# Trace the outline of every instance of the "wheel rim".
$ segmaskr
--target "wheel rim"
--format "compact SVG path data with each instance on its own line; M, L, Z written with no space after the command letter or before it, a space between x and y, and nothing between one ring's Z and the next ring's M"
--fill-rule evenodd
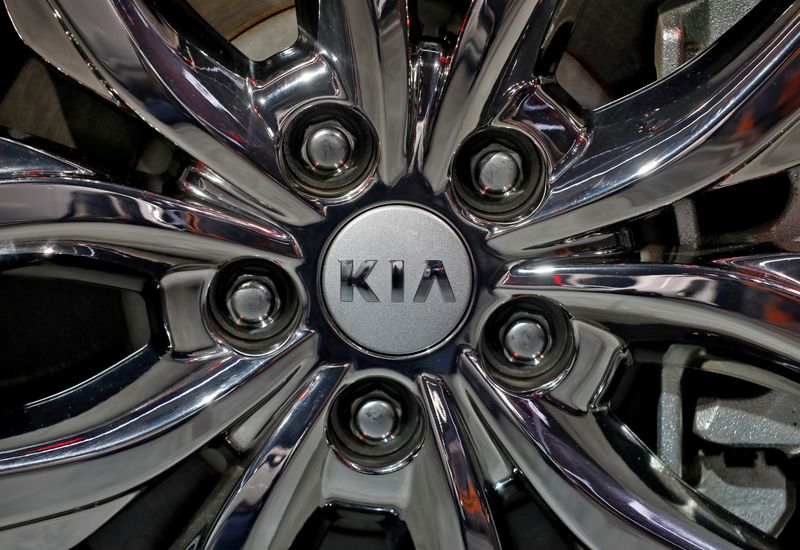
M797 163L786 158L796 119L800 6L793 2L764 3L707 51L668 77L601 109L576 114L553 78L564 41L584 1L473 1L454 49L430 43L411 45L404 2L302 2L297 7L300 37L294 47L256 64L213 33L198 31L178 8L160 11L144 0L6 0L14 23L33 47L73 77L134 112L200 162L185 172L179 199L132 190L8 137L0 143L7 163L0 192L0 240L9 246L0 260L8 267L64 256L130 269L158 285L164 345L150 344L93 379L34 405L29 412L37 429L11 428L0 441L0 484L13 499L0 500L0 525L16 533L20 526L101 504L106 518L132 499L138 487L224 432L235 450L250 454L246 467L213 518L189 537L200 547L288 547L312 511L331 503L389 512L403 519L417 547L501 547L486 489L515 474L524 478L577 537L592 547L773 547L775 541L697 493L637 438L610 410L608 388L630 360L625 338L644 325L672 333L706 334L766 358L770 366L747 375L768 387L796 387L800 360L797 257L791 253L735 257L691 266L617 261L630 250L626 223L714 184L724 185L743 169L751 179ZM469 251L468 291L453 293L465 311L437 343L409 353L376 353L350 333L325 304L323 258L349 221L382 204L423 210L453 230ZM424 425L424 434L405 442L399 457L378 467L366 466L332 441L327 424L331 408L346 389L381 376L408 394ZM458 194L453 173L469 139L484 132L508 132L541 160L541 193L506 217L486 216ZM376 141L353 180L323 192L290 176L283 141L297 116L322 104L336 119L362 118ZM284 329L247 345L212 324L209 299L222 268L243 258L280 269L296 305ZM503 307L515 308L526 300L550 302L565 310L566 329L539 309L530 315L566 343L546 377L530 376L513 383L488 360L486 332ZM48 13L73 39L67 51L34 37L36 13ZM383 293L376 301L391 304L397 257L352 258L386 263ZM429 295L447 306L443 279L428 267ZM368 319L364 289L374 264L355 283L354 302ZM91 71L64 58L77 51L88 60ZM767 316L765 302L776 303L783 316ZM411 300L417 281L407 282L402 302Z

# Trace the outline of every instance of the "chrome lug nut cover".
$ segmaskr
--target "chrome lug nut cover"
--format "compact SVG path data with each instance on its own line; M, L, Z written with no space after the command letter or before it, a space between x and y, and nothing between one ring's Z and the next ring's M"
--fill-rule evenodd
M240 279L230 292L227 301L228 310L233 321L238 324L246 326L259 326L268 321L275 308L276 297L270 285L260 279L249 278L245 276Z
M343 169L347 164L352 151L352 139L345 130L334 125L319 125L310 129L306 134L304 149L307 160L315 170L322 172L332 172Z
M348 193L368 180L376 165L379 149L373 126L360 111L333 102L320 102L300 109L289 116L282 130L280 149L282 168L291 183L302 189L305 193L320 197L335 197Z
M508 301L492 313L483 329L480 353L492 376L500 383L515 390L530 391L541 387L557 378L568 368L576 347L571 317L558 303L546 298L531 296Z
M407 463L422 443L424 428L421 404L407 385L383 376L362 378L343 389L334 399L328 415L327 437L334 450L345 463L356 470L374 473L384 473L396 470Z
M499 150L487 153L479 160L476 173L476 183L482 193L493 195L501 195L512 190L518 181L520 174L520 167L515 155L508 151Z
M452 188L455 196L464 208L482 220L511 221L531 213L539 204L544 194L544 156L538 144L527 135L512 129L490 127L475 132L464 140L455 155L451 169Z
M545 329L540 323L533 319L524 318L516 321L506 328L503 338L504 351L509 358L513 360L528 363L534 363L540 360L546 350L549 338Z
M209 302L212 326L226 343L239 350L260 353L283 340L298 323L300 316L300 305L298 289L288 272L276 263L254 258L243 258L223 266L216 275L209 290Z
M356 412L354 423L359 435L365 439L377 442L382 441L390 437L393 433L396 427L398 419L398 413L393 404L387 400L376 398L367 400L359 406Z

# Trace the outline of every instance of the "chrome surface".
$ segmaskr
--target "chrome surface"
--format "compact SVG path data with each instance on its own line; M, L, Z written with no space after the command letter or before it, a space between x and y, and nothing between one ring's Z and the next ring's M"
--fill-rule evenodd
M378 399L371 399L359 405L355 415L354 422L358 435L368 440L378 442L386 439L391 436L396 427L398 419L398 415L393 404L386 400Z
M321 172L333 172L346 165L352 151L352 138L347 135L345 130L333 127L323 126L310 129L307 134L304 146L308 162L317 170Z
M22 550L61 550L79 545L85 539L120 511L138 495L134 492L108 502L29 524L0 531L0 545L5 548L12 548Z
M309 437L312 429L320 430L318 422L327 402L332 396L347 367L328 366L321 368L302 385L290 401L291 407L284 415L276 429L263 445L258 455L244 474L223 508L205 544L205 548L237 548L255 545L267 547L279 526L273 522L263 521L271 516L264 514L264 507L280 506L276 493L291 491L291 481L287 481L291 467L297 467L298 459L292 460ZM272 500L266 501L272 495Z
M476 182L482 192L489 194L502 194L511 190L518 180L520 168L518 162L510 152L497 151L488 153L479 159L476 172Z
M245 327L255 327L260 328L269 323L270 316L276 308L276 302L278 298L268 281L262 281L257 278L242 276L234 285L227 298L229 313L234 322Z
M503 337L504 351L511 359L523 362L534 362L542 356L546 349L548 344L548 337L547 333L541 324L531 319L521 319L514 322L505 329Z
M187 21L142 0L5 0L17 29L36 51L70 76L132 111L192 157L172 197L134 190L18 139L0 138L0 264L5 272L57 259L84 262L106 286L134 284L109 274L121 269L155 290L154 320L163 336L77 386L25 406L25 423L5 422L0 433L0 526L8 536L62 518L74 534L87 522L72 515L124 498L214 439L227 441L243 462L223 503L198 515L203 527L189 535L195 547L288 548L314 510L328 505L389 514L405 523L417 548L497 548L501 540L492 492L514 478L529 486L581 544L591 548L774 548L778 542L692 488L614 414L609 397L632 360L626 344L644 332L659 343L705 340L763 359L759 368L720 360L703 368L797 394L800 383L800 256L767 248L676 263L642 263L635 228L620 225L743 172L752 178L786 166L796 136L800 2L764 2L699 56L642 90L590 112L564 105L553 77L563 40L583 8L584 0L474 0L454 45L412 42L406 3L394 1L299 2L297 43L264 61L254 62L220 37L193 34ZM374 129L379 153L374 169L342 196L324 197L292 187L278 158L287 121L320 101L360 112ZM521 132L542 155L544 198L525 218L491 222L462 209L450 189L452 157L465 138L488 127ZM493 381L477 350L483 328L494 310L526 295L549 298L566 308L577 346L560 376L533 391L513 391ZM364 468L333 446L325 430L332 403L351 383L382 376L403 385L424 410L424 434L402 459L384 468ZM296 285L301 314L284 341L241 352L209 320L207 296L218 270L245 257L265 260L284 270ZM511 358L535 361L550 339L528 319L509 326L502 336ZM332 171L351 153L331 127L313 132L303 144L308 161ZM266 292L248 280L230 296L231 313L248 323L268 322ZM355 423L363 437L382 440L395 422L378 400L356 410ZM514 169L497 153L481 165L478 181L494 192L506 191Z
M800 6L793 2L760 3L756 10L763 15L760 21L773 21L767 29L751 24L747 17L729 33L729 41L719 40L702 54L667 77L635 93L591 113L590 126L579 129L572 148L550 161L553 165L544 202L528 220L511 228L498 228L490 238L490 246L501 254L516 254L639 216L724 179L744 166L765 147L795 123L798 94L780 92L795 87L798 42L800 37ZM771 113L766 118L756 115L765 111ZM515 112L508 121L521 118ZM755 115L758 124L748 125Z
M6 270L50 259L76 258L101 271L107 266L121 266L159 283L164 309L163 328L170 342L166 350L153 342L84 383L26 407L27 422L19 426L5 425L0 443L0 471L4 497L0 498L0 524L9 526L83 507L127 492L189 454L269 393L277 393L296 371L312 366L313 333L298 329L284 344L257 357L244 357L225 347L205 325L203 299L217 266L233 258L247 256L278 260L285 265L299 265L298 250L292 238L269 224L258 226L162 197L92 180L24 174L0 186L0 234L4 244L0 260ZM245 381L261 379L270 370L269 388L246 387ZM46 492L33 489L38 486L51 486ZM127 284L113 279L103 284Z
M499 548L499 541L487 502L483 481L472 456L471 445L452 405L453 398L444 382L435 376L423 373L418 379L426 404L430 421L435 435L436 444L450 484L452 497L455 502L462 527L463 545L467 548Z
M5 3L10 13L14 14L15 29L26 44L32 48L47 61L102 97L114 103L120 103L94 67L87 63L77 46L77 37L66 32L61 21L56 17L51 3L47 0L9 0Z

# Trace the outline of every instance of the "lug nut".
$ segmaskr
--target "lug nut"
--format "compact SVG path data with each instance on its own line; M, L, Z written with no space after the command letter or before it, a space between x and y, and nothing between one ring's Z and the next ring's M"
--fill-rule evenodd
M545 329L540 323L533 319L523 318L512 322L507 328L503 336L503 342L504 352L511 360L528 363L537 362L543 355L548 345L549 338Z
M307 134L304 147L307 159L314 169L323 172L332 172L342 169L347 164L352 152L351 141L345 131L333 125L312 127Z
M476 183L481 193L489 195L501 195L512 190L520 178L520 167L516 158L509 152L501 150L494 150L483 155L478 162L475 177Z
M275 309L276 297L272 288L265 280L242 276L233 286L227 298L227 307L232 320L238 325L256 327L263 327L268 321Z
M208 307L210 328L233 349L247 353L261 353L288 337L300 325L300 305L298 289L289 273L283 266L268 260L256 258L240 258L221 265L211 282L208 292Z
M377 161L379 148L374 128L360 111L334 102L317 102L298 109L287 117L280 127L280 167L289 182L299 187L305 193L322 197L337 197L369 182Z
M520 219L535 210L541 202L546 190L546 182L544 177L545 157L536 142L523 132L507 128L489 127L474 132L459 145L452 162L450 174L451 186L459 203L481 219L493 221L507 221Z
M383 377L365 377L347 385L334 397L329 410L326 428L326 435L329 443L337 454L344 462L358 471L374 473L385 473L396 470L405 465L422 442L425 427L421 405L405 384Z
M369 441L376 442L385 440L393 434L397 426L398 418L397 411L394 406L390 402L383 399L373 398L368 400L361 404L356 412L354 422L355 427L358 431L358 435Z

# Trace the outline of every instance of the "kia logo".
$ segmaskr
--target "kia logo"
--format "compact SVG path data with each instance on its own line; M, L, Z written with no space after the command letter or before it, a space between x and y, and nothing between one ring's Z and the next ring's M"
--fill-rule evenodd
M354 270L354 260L340 260L341 271L340 288L340 301L345 302L354 302L354 288L366 302L381 302L371 288L367 279L378 262L377 260L365 260ZM422 276L413 298L413 303L426 303L434 283L437 283L445 303L457 302L445 268L441 260L426 260ZM390 301L396 303L405 302L405 265L403 260L391 260L391 292Z

